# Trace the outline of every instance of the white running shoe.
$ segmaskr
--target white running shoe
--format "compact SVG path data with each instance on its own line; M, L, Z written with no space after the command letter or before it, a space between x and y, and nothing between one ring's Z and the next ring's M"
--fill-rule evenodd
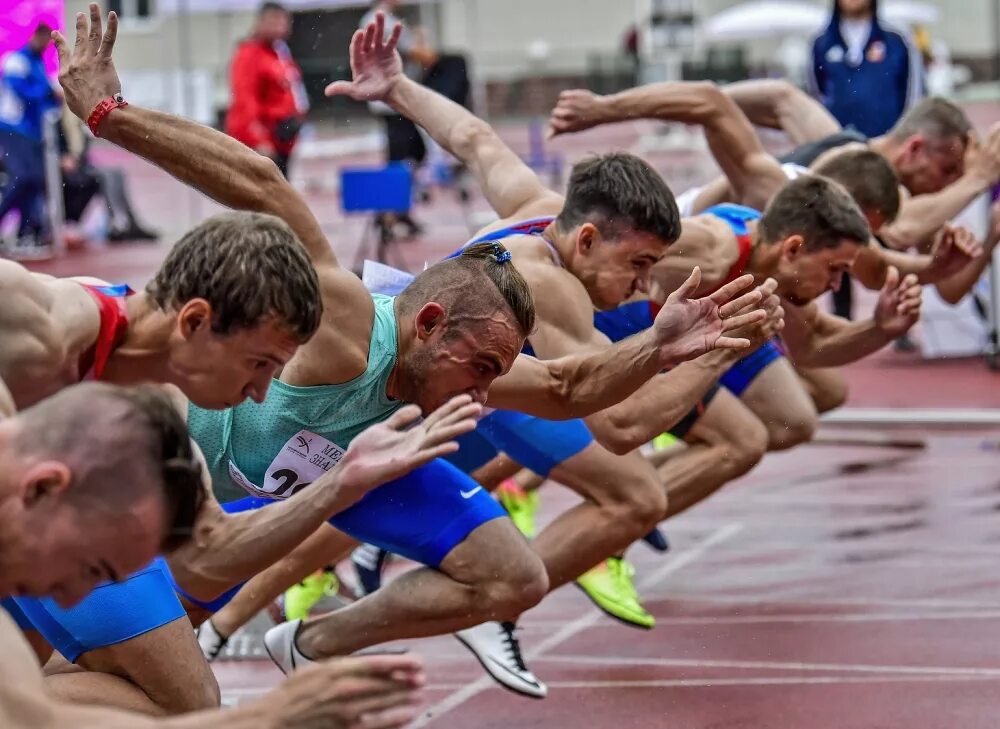
M213 662L219 655L228 642L228 638L221 636L210 619L203 622L196 630L197 639L200 647L205 657L209 662Z
M547 686L541 682L527 669L522 656L519 643L515 634L516 626L513 622L487 622L480 625L455 633L455 637L473 653L487 672L500 684L517 693L534 698L545 698L547 694Z
M295 642L302 620L295 620L280 624L268 630L264 636L264 643L267 653L280 670L287 675L297 669L312 664L316 662L301 654Z

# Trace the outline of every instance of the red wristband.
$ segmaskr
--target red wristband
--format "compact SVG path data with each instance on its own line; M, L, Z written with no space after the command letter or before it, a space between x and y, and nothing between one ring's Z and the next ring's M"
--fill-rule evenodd
M104 99L94 108L87 121L88 126L95 137L98 136L98 129L100 124L111 111L117 108L128 106L128 103L123 99L122 94L118 93Z

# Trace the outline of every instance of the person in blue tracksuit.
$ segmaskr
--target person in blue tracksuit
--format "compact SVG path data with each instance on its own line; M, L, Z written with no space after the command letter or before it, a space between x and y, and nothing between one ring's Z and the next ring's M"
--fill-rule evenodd
M923 95L923 62L919 52L905 33L894 29L879 19L877 0L834 0L831 19L824 31L813 41L810 74L812 91L843 127L859 132L866 137L882 136L893 127L907 109ZM835 314L851 319L852 300L849 275L845 274L843 283L834 295Z
M892 128L906 110L922 96L924 91L923 64L920 54L906 33L892 27L879 18L877 0L834 0L830 23L814 41L812 49L811 79L814 93L844 127L852 127L869 137L882 135Z
M44 164L43 125L46 112L61 104L61 95L46 74L42 55L50 43L51 27L40 23L24 47L7 55L3 60L0 72L0 147L9 180L0 194L0 222L11 210L18 210L21 216L18 234L19 250L37 248L39 240L45 231L44 218Z

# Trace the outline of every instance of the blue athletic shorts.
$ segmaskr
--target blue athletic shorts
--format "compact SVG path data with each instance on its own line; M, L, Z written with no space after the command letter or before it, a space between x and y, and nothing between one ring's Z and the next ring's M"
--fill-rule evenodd
M655 314L652 302L645 300L627 303L609 311L596 311L594 315L594 326L612 341L616 342L646 330L653 325ZM668 432L676 438L684 438L702 415L715 396L719 389L718 385L713 385L697 404L674 426Z
M370 492L354 506L328 520L332 526L362 542L374 545L396 554L431 567L438 567L443 559L471 533L481 525L507 514L500 505L478 484L457 468L440 459L432 462ZM242 586L238 584L211 602L198 600L186 594L174 583L174 588L191 603L213 612L218 611L232 599ZM278 501L257 497L248 497L222 505L230 513L266 508Z
M13 618L19 629L23 631L35 630L33 624L31 623L12 597L0 599L0 607L7 611L9 615Z
M60 654L73 663L83 654L89 651L123 642L161 627L186 615L159 561L155 561L146 568L130 576L120 583L102 583L80 603L69 609L61 608L50 598L13 598L22 615L14 616L21 628L37 630Z
M624 304L612 310L594 311L594 326L613 342L617 342L646 330L652 326L655 318L654 305L651 301L642 300Z
M741 359L730 368L720 379L720 383L739 398L758 375L766 369L772 362L784 356L781 350L774 340L771 340Z
M478 429L462 435L455 439L459 446L459 450L443 457L450 463L465 473L472 473L496 457L500 452Z
M459 452L449 457L450 461L466 472L471 472L484 465L501 451L516 462L542 477L547 477L554 468L585 449L595 440L583 420L551 421L513 411L497 410L481 419L476 430L458 439Z
M438 459L401 478L373 490L354 506L331 519L332 525L358 539L436 568L447 554L479 526L506 513L485 490L456 468ZM74 608L63 610L48 599L15 599L27 619L67 660L74 661L85 652L119 643L156 629L186 614L176 594L177 586L163 560L157 560L147 568L119 583L104 583ZM268 499L249 497L222 505L230 513L266 507L278 502ZM209 603L185 596L193 604L217 611L231 600L242 585L237 585ZM309 498L306 490L300 498Z

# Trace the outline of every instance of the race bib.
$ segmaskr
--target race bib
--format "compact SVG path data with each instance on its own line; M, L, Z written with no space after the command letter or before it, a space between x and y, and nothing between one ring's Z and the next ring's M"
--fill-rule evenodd
M395 296L402 292L414 279L414 275L371 260L365 260L362 273L362 281L366 288L372 293L380 294L388 296Z
M287 441L268 468L262 485L255 484L244 474L232 460L229 461L229 472L232 480L252 495L275 499L286 499L301 490L335 466L343 457L345 450L335 443L313 432L303 429Z

